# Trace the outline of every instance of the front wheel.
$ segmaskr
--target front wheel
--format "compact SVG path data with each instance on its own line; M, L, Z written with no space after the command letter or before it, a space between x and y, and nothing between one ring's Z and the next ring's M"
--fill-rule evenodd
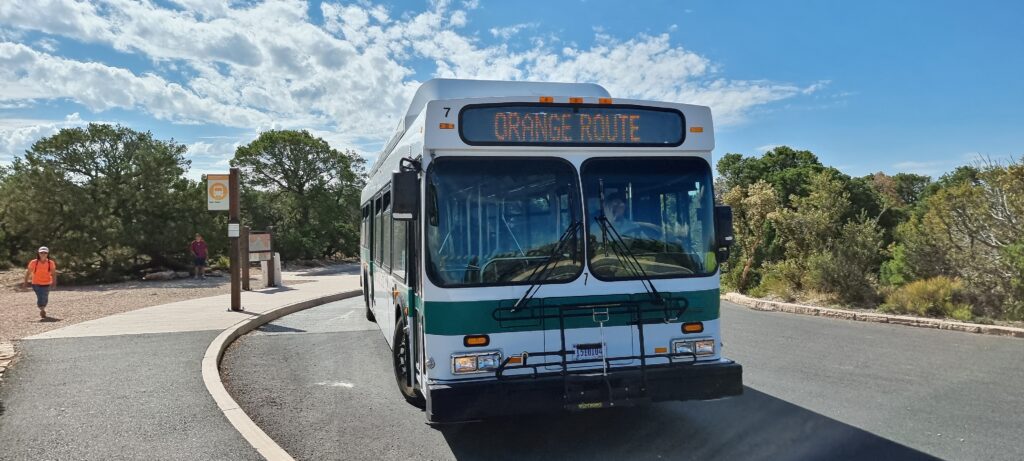
M392 351L395 376L397 384L401 393L407 402L419 408L425 408L425 400L408 378L410 374L409 371L411 366L409 350L409 335L406 318L403 316L396 325L394 334Z

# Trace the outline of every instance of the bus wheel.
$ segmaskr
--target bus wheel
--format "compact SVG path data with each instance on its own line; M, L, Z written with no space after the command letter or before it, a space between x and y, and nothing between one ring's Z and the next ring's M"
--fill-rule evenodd
M425 402L422 396L412 383L408 382L409 370L412 365L409 359L409 337L406 318L403 315L400 319L395 328L392 351L395 376L398 387L401 393L407 402L419 408L425 408Z

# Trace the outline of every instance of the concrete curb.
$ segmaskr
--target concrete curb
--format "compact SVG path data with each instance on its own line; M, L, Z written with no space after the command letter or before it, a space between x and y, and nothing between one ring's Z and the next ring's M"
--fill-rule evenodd
M1024 338L1024 328L1019 328L969 323L952 320L937 319L867 312L861 312L843 309L828 308L790 303L771 301L749 297L738 293L730 292L721 296L725 300L757 310L764 311L773 311L836 318L859 321L896 324L910 326L999 336Z
M258 427L230 395L226 390L220 377L219 366L225 350L235 339L263 325L286 315L327 303L361 295L361 290L353 290L314 298L283 306L239 322L220 333L209 346L202 360L202 373L204 384L224 415L242 436L250 444L265 458L272 461L283 460L294 460L291 456Z

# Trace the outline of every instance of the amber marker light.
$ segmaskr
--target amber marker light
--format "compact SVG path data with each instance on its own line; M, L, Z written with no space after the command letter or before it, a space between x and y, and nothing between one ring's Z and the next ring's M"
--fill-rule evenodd
M518 365L522 363L522 357L520 356L511 356L508 363L511 365Z
M689 128L689 131L692 133L701 133L704 131L703 127L697 126L693 126Z
M489 339L488 335L468 335L464 337L464 347L478 347L487 346L489 343Z
M654 349L656 354L662 354L667 353L668 349L667 347L657 347Z
M539 102L544 103L553 103L555 99L551 96L540 96L539 98Z
M702 322L691 322L682 324L682 333L700 333L704 330Z
M584 101L582 97L570 97L569 100L570 103L575 104L582 104Z
M453 129L455 128L455 124L453 123L443 123L443 122L439 124L439 128L442 129Z
M598 99L600 105L601 104L613 104L613 100L614 99L610 98L603 97Z

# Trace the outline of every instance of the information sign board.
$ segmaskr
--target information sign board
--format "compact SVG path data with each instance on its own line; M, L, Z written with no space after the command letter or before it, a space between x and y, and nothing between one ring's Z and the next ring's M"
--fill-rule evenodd
M229 174L208 174L207 179L208 184L207 187L208 211L229 211Z

